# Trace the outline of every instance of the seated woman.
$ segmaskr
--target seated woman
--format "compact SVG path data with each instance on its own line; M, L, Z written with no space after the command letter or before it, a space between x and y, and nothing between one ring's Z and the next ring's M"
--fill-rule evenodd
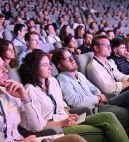
M11 41L5 40L3 40L0 46L0 56L3 60L4 62L5 60L5 64L7 65L5 65L8 70L12 68L15 68L16 66L16 55L14 47Z
M74 36L70 35L69 35L65 37L64 40L64 46L68 47L73 54L74 55L78 55L82 52L81 51L78 47L78 46L77 42Z
M80 25L78 25L75 30L75 38L78 44L78 46L81 46L83 43L83 37L85 33L85 29L84 26Z
M60 31L59 38L60 36L61 41L64 41L64 38L69 35L72 35L72 30L70 26L71 25L63 25L63 26Z
M19 133L17 129L17 127L20 122L26 126L30 123L32 123L31 127L33 127L33 129L39 128L41 124L37 124L38 120L38 114L37 116L35 109L33 104L32 106L32 101L31 101L22 84L13 80L10 80L8 79L7 70L4 66L4 63L0 56L0 142L12 142L16 141L25 142L37 142L35 134L26 138L23 138ZM69 135L55 140L52 142L66 142L70 141L79 142L85 142L82 138L76 135ZM21 119L24 117L26 119ZM21 120L25 120L24 122ZM27 119L27 123L25 122Z
M63 108L67 107L62 98L62 94L61 90L57 81L54 77L51 76L51 70L52 70L49 59L46 54L42 51L38 49L37 49L35 50L34 50L26 56L19 70L22 82L25 86L26 90L36 107L35 111L37 112L39 120L40 126L41 124L42 129L46 126L59 126L63 127L64 133L67 134L71 133L74 134L78 134L82 136L90 142L100 141L103 142L106 138L107 142L128 142L129 140L122 126L115 116L114 115L114 114L108 112L95 114L96 115L87 116L87 117L84 123L80 125L75 124L79 116L75 114L71 114ZM104 132L104 135L99 134ZM26 129L31 130L29 127Z

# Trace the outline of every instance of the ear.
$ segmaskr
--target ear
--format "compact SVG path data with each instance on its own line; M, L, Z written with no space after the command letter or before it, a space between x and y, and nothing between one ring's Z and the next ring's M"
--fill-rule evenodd
M29 45L29 43L30 42L26 41L26 45Z
M93 49L94 47L94 51L98 51L98 46L96 45L94 45Z
M19 29L17 32L18 36L20 33Z
M117 48L114 48L113 51L116 55L117 52Z
M49 32L47 29L46 31L47 35Z
M63 65L59 64L56 66L61 70L62 70L62 66Z

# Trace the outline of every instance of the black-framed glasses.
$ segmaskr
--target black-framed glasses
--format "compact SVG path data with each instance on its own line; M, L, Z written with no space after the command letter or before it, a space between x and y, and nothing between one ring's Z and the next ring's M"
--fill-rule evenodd
M74 60L74 58L72 54L71 56L67 57L62 57L62 59L68 61L69 62L70 60L70 62Z
M111 44L99 44L99 46L102 46L109 49L110 47L111 49Z

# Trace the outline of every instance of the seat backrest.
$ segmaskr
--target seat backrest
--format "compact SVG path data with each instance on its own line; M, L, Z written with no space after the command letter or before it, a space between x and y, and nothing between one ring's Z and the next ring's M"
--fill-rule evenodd
M3 33L3 39L11 41L14 39L14 35L13 31L8 31L10 30L5 29Z
M78 71L79 71L85 75L86 77L86 69L88 64L93 57L94 53L93 52L89 52L87 53L81 54L79 55L75 55L75 59L78 66Z
M54 47L57 48L62 48L62 43L59 41L58 41L54 43Z
M53 50L55 49L53 45L50 43L42 43L44 44L40 44L41 49L45 52L48 53L49 53Z
M78 47L82 45L83 43L83 39L76 39L77 43L78 43Z
M15 80L16 81L21 82L21 81L18 71L18 67L11 69L9 69L8 73L9 79ZM52 63L52 76L54 77L58 75L59 73L55 65Z
M12 68L14 69L9 69L8 74L9 79L15 80L16 81L21 82L20 76L19 76L18 72L18 68Z
M14 46L16 53L16 57L21 53L26 50L27 46L26 48L26 45L21 45L23 46Z
M55 65L56 64L51 63L52 69L52 76L54 77L58 75L59 74L58 70Z

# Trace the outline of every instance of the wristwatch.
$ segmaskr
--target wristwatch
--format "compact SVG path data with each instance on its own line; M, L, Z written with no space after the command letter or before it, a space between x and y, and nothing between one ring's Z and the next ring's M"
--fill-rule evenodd
M32 102L32 100L30 96L29 97L27 100L22 100L22 103L25 104Z

